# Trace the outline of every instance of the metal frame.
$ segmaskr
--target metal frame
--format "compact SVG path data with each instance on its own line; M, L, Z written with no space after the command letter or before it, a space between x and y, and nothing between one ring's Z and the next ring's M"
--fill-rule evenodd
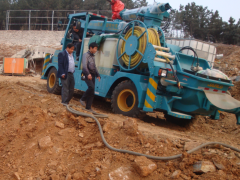
M51 31L55 30L54 29L54 26L56 26L59 24L54 23L54 19L67 19L67 17L55 17L55 12L69 12L69 14L73 14L81 12L97 12L97 14L101 14L101 12L111 12L111 10L7 10L6 13L6 30L9 30L11 25L23 25L28 26L28 30L31 30L31 25L42 25L46 26L51 25ZM32 14L32 12L52 12L52 16L50 17L35 17L31 16ZM31 24L31 20L32 18L36 18L43 19L51 18L52 22L50 24L48 23L37 23ZM12 12L28 12L28 16L18 17L11 17L10 14ZM18 19L20 18L28 18L28 23L10 23L10 19ZM61 24L66 26L68 24ZM108 19L111 20L111 19L112 18Z

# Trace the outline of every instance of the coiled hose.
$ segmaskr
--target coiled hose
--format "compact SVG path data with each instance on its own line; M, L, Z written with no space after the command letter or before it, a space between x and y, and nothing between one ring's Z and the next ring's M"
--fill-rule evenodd
M138 49L143 55L144 53L146 48L147 42L147 36L145 32L144 34L145 28L139 26L135 26L133 35L137 37L141 37L139 39L139 45ZM146 31L148 31L149 37L149 42L154 45L160 46L160 42L157 31L153 28L150 28ZM142 57L139 53L135 53L135 54L131 56L131 60L130 67L134 67L135 66L141 61ZM122 56L122 59L125 65L128 66L129 62L129 57L126 53ZM129 29L124 38L127 40L131 35L132 37L132 29L133 28ZM126 43L124 40L121 49L121 55L124 51L125 52L125 47ZM143 35L141 34L144 33Z
M133 36L134 34L137 38L138 37L142 35L142 37L139 38L139 45L138 50L143 54L144 54L146 47L147 42L147 38L146 33L144 33L145 30L145 28L139 26L135 26ZM158 34L158 33L154 28L150 28L148 29L147 29L149 37L149 43L150 43L157 46L161 46L160 40ZM133 54L131 57L130 67L134 67L135 66L140 62L143 57L138 53ZM167 57L163 57L166 59L167 63L169 63L174 75L175 79L177 82L178 88L182 87L181 86L180 82L174 70L170 61ZM122 59L125 65L128 66L129 62L129 57L126 53L122 56ZM129 29L124 38L127 40L131 35L132 37L132 29L133 28ZM124 40L121 49L121 55L124 51L125 52L125 47L126 43ZM143 33L145 34L143 35L141 34Z
M132 151L122 149L118 149L113 147L109 145L104 137L103 131L100 123L97 119L96 117L107 117L109 116L97 113L94 115L89 114L80 112L71 108L71 107L75 105L67 105L67 110L72 113L80 116L89 117L95 120L98 126L100 133L102 139L104 144L111 150L123 153L127 153L133 155L140 156L144 156L150 159L161 160L171 160L179 158L183 155L181 154L165 157L153 156L140 153ZM205 143L191 150L187 151L188 154L192 153L202 148L207 146L212 145L218 144L231 149L235 151L240 152L240 149L238 149L229 145L219 142L207 142L209 143ZM81 107L79 107L85 110L87 110ZM76 106L74 107L78 107L80 106Z

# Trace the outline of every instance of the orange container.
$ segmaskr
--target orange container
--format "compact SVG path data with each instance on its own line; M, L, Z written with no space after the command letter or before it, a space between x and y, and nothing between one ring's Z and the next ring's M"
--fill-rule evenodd
M7 74L17 74L21 75L25 74L25 70L27 67L28 63L27 59L23 58L4 58L4 73Z

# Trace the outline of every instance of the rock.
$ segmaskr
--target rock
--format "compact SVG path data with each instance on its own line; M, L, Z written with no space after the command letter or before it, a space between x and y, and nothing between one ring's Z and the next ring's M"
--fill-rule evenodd
M221 178L225 178L226 174L223 170L219 170L218 173L221 177Z
M148 148L150 147L150 143L148 143L143 147Z
M180 177L185 180L190 180L192 178L190 177L189 177L183 174L180 174Z
M237 82L239 82L240 80L240 76L237 76L235 80Z
M103 143L99 141L95 143L96 147L102 147L103 145Z
M39 174L41 176L45 175L44 174L44 170L42 169L40 169Z
M52 108L50 112L54 114L58 114L60 111L60 109L58 108L54 108L53 110Z
M133 161L135 162L134 166L136 170L142 177L146 177L147 176L157 169L157 165L155 163L148 159L144 156L140 156L138 157Z
M75 131L75 128L67 128L62 130L61 130L57 133L62 136L64 135L68 135L66 134L71 133Z
M84 149L91 149L95 147L102 147L103 145L103 143L99 141L98 142L85 145L83 148Z
M216 168L212 162L208 161L200 161L196 162L193 166L193 172L196 173L200 173L215 172L216 170Z
M239 158L240 160L240 154L239 153L235 153L235 156Z
M168 171L166 172L165 172L164 176L168 177L168 175L169 177L171 173Z
M58 162L57 161L53 161L49 163L48 166L48 167L52 169L56 169L57 167Z
M89 123L94 123L96 121L94 119L90 118L85 118L84 120Z
M72 178L71 174L70 173L68 174L67 175L65 179L66 180L71 180Z
M181 171L180 170L176 170L176 172L175 170L171 177L172 179L176 179L180 177L181 173Z
M191 142L186 142L184 146L184 150L187 151L191 150L195 148L200 145L202 144L200 142L196 142L190 141Z
M134 119L129 119L123 122L123 129L124 129L126 134L131 136L135 136L139 134L138 129L138 125L136 120Z
M87 127L86 126L88 125L87 122L80 117L78 118L78 122L79 128Z
M44 103L48 101L50 99L43 99L42 98L41 103Z
M13 172L13 176L16 180L20 180L21 179L18 173L19 172L15 172L14 174Z
M54 174L50 176L51 178L51 180L59 180L59 175Z
M233 81L236 80L237 76L233 76L229 78L229 79Z
M216 57L216 59L220 59L219 60L223 58L224 55L222 54L217 54Z
M103 132L110 132L110 131L112 128L112 123L108 122L106 122L103 127Z
M40 149L45 149L52 146L53 144L50 137L48 136L45 137L40 139L38 142Z
M121 167L109 173L109 180L131 180L131 176L132 172L130 167Z
M33 177L26 177L22 180L33 180Z
M215 161L213 161L214 165L218 168L217 169L222 170L226 169L225 168L222 164L218 163Z
M64 129L64 124L60 122L56 121L55 124L55 126L60 128Z
M84 135L83 133L79 133L79 137L82 137L83 139Z
M81 173L74 173L73 176L73 180L83 180L83 177Z

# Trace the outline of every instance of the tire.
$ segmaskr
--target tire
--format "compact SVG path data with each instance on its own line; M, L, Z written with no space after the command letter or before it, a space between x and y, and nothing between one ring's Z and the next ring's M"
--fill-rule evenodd
M50 93L60 95L61 93L61 86L59 86L59 78L57 78L57 70L55 68L51 68L50 72L48 73L47 84L47 91Z
M138 113L139 115L140 110L138 107L138 97L137 90L133 82L128 80L129 81L124 81L118 84L115 88L112 95L111 99L111 103L112 111L117 114L122 114L126 116L137 117Z

